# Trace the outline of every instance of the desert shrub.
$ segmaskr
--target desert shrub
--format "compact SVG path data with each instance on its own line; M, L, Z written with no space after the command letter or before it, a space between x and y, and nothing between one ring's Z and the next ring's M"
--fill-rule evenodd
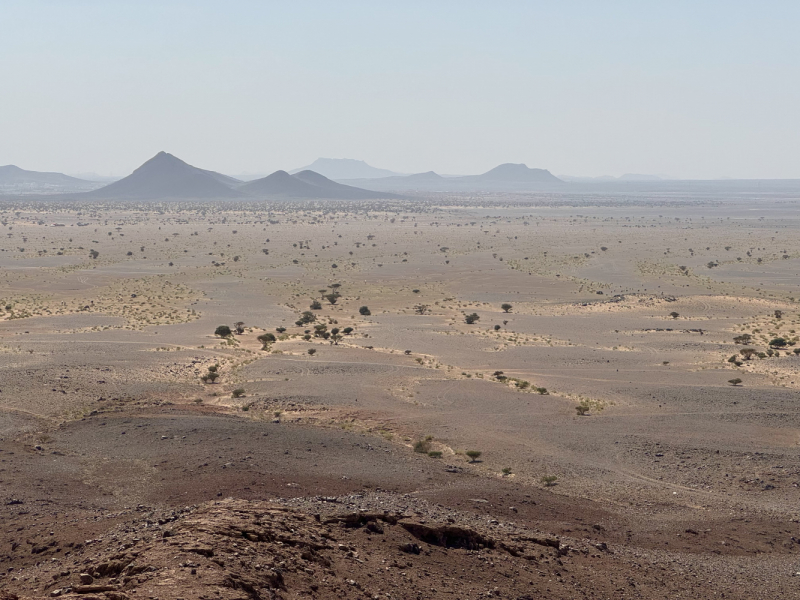
M310 356L312 356L318 351L314 348L309 348L307 351Z
M495 331L499 331L501 328L501 326L499 325L494 325L494 329Z
M313 310L320 310L322 309L322 305L318 300L314 299L310 305L310 309Z
M472 450L468 450L465 454L470 458L470 462L476 462L481 455L482 455L482 451Z
M507 476L511 474L512 473L512 469L510 467L506 467L502 469L502 471L503 475Z
M778 337L773 339L769 342L769 346L775 348L781 348L787 346L787 342L786 338Z
M424 440L419 440L414 443L413 448L414 452L418 453L427 454L431 451L430 448L430 439L422 439Z
M370 316L371 312L370 310L367 306L363 306L359 308L359 313L363 316Z
M470 314L465 316L465 322L468 324L473 324L477 322L480 318L480 316L476 313L472 313Z
M221 325L216 328L214 335L225 338L232 336L232 331L230 327L226 325Z
M733 378L735 379L728 380L728 384L729 383L734 386L737 386L742 383L742 379L738 378Z
M578 416L587 416L590 409L590 405L584 401L575 407L576 412Z
M440 458L443 456L443 452L439 451L428 451L428 456L432 458Z
M342 331L343 334L348 335L353 332L353 328L351 327L345 327Z
M245 389L243 388L237 388L232 391L232 397L235 398L239 398L244 396L245 394Z
M504 312L508 313L512 310L513 306L511 304L507 303L503 303L502 305L501 303L501 308Z
M557 476L553 475L546 475L542 477L541 477L540 481L547 487L551 487L555 485L557 480Z
M676 319L680 316L678 312L673 311L668 315L674 319Z
M269 349L269 345L276 342L276 337L274 334L267 332L257 337L258 341L262 342L262 350L266 350Z
M279 334L285 333L286 329L285 327L277 327L276 330Z

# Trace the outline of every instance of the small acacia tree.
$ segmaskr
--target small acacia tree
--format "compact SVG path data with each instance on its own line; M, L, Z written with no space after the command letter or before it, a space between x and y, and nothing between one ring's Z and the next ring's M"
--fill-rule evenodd
M230 337L232 334L231 328L226 325L221 325L216 328L214 335L225 338Z
M676 319L680 316L678 312L673 311L668 315L674 319Z
M471 313L473 314L466 315L465 318L465 322L468 324L473 324L477 322L480 318L480 316L476 313Z
M737 386L742 383L742 379L738 378L733 378L735 379L728 380L728 384L729 383L734 386Z
M513 307L511 304L507 303L503 303L502 305L501 303L501 308L505 313L509 313L512 309Z
M313 312L309 311L304 311L296 323L299 327L313 322L316 320L316 316Z
M470 462L476 462L481 455L482 455L482 451L472 450L468 450L465 454L470 458Z
M371 312L370 310L367 306L363 306L359 308L359 313L363 316L370 316Z
M276 341L276 337L274 334L267 332L257 337L258 341L262 342L262 350L268 350L270 345Z

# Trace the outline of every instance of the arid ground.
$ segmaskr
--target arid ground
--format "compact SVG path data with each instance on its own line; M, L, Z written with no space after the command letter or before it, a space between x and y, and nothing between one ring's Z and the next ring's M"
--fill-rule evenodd
M443 598L800 598L800 354L800 196L758 193L724 196L636 197L534 195L438 196L383 202L109 204L48 201L6 201L0 212L0 598ZM235 330L228 338L214 334L220 324Z

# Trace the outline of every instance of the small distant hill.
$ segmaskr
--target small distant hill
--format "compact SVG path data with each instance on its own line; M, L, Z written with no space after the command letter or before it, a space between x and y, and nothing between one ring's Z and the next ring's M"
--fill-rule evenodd
M656 175L642 174L635 174L627 173L629 174L624 174L617 179L620 181L663 181L662 177Z
M92 183L89 181L80 179L56 172L41 172L25 170L13 165L7 165L5 166L0 166L0 185L40 185L63 186L77 186Z
M428 171L428 172L413 174L403 177L398 177L395 179L402 179L409 183L413 183L428 182L435 183L443 181L445 178L438 174L432 171Z
M283 170L279 170L266 177L252 181L240 186L239 190L249 195L271 197L301 199L346 199L350 200L367 199L396 198L396 195L370 191L338 183L320 174L310 170L305 170L292 175Z
M361 179L372 179L393 176L399 174L386 169L372 167L362 160L343 159L319 158L310 165L290 171L290 174L294 174L304 171L312 171L334 180Z
M232 188L242 182L234 178L215 172L197 168L168 153L162 151L139 167L130 175L106 186L88 193L87 196L110 199L206 198L226 198L241 197L242 193Z
M553 183L559 183L562 181L545 169L531 168L524 164L505 163L500 165L481 175L469 177L469 179L478 180L488 182L507 182L511 183L522 182Z

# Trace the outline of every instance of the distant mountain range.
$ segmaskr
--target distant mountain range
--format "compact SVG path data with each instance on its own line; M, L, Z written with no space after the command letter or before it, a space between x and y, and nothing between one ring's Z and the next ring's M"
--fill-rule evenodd
M161 199L240 199L254 198L295 199L332 199L353 200L398 198L405 192L519 192L543 190L563 190L566 183L640 182L644 184L671 180L669 176L635 174L595 177L555 176L545 169L531 168L524 164L504 163L480 175L456 176L442 176L432 171L407 175L373 167L361 160L319 158L307 167L290 172L280 170L249 182L214 171L197 168L166 152L160 152L126 177L110 182L92 181L57 173L27 171L13 165L0 166L0 194L65 194L75 197L142 200Z
M675 178L665 175L633 174L629 173L619 177L609 176L589 177L562 175L558 176L563 180L569 182L612 182L621 181L644 182L649 182L671 180Z
M431 171L412 175L387 177L376 179L362 179L338 180L342 183L359 186L378 191L427 191L432 192L443 191L522 191L542 189L561 185L565 183L545 169L530 168L523 164L506 163L498 166L483 174L470 176L444 177Z
M166 152L160 152L128 176L115 182L82 195L86 197L128 200L173 199L224 199L247 198L302 199L377 199L398 197L391 194L365 190L337 183L317 173L308 170L292 175L284 171L278 171L268 176L245 183L235 178L216 172L195 167Z
M401 174L389 170L372 167L362 160L344 159L318 158L310 165L290 171L289 174L295 174L304 171L313 171L333 180L360 179L371 179L389 177Z

